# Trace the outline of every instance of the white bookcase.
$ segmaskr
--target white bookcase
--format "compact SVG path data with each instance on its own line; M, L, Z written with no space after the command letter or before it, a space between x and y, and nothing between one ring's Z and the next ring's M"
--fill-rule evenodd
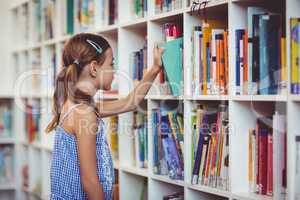
M154 0L148 0L148 16L140 19L132 18L130 8L131 0L118 0L118 23L113 25L93 28L92 32L101 34L107 38L113 48L114 54L118 56L119 69L126 74L130 73L129 57L131 52L138 50L147 42L148 52L148 66L152 65L153 59L152 50L155 43L163 40L162 25L166 22L175 21L182 26L184 41L184 95L179 97L158 94L153 90L145 97L144 104L148 111L148 156L149 160L148 169L139 169L134 166L134 143L130 128L126 125L131 122L132 113L128 113L119 115L119 160L114 162L114 167L119 173L120 200L139 199L144 188L145 192L144 199L154 200L161 199L164 195L179 191L184 192L185 200L213 200L218 199L264 200L273 198L253 194L248 192L247 170L248 142L248 128L253 126L257 117L256 112L271 112L275 109L287 115L288 132L287 136L288 194L287 199L294 200L296 187L294 183L295 171L295 135L300 133L300 125L298 121L300 114L300 96L287 94L281 95L272 95L236 96L233 91L235 72L235 29L247 27L247 7L257 5L270 7L280 2L284 5L281 9L285 14L286 34L287 42L286 46L287 56L288 83L290 83L290 44L289 21L290 17L300 17L300 0L278 0L274 1L260 0L211 0L207 6L207 13L208 17L216 18L225 22L229 31L229 72L230 86L228 95L201 95L196 97L191 95L191 50L192 46L190 41L193 27L201 24L201 17L196 14L191 15L190 9L187 5L187 0L183 0L183 8L165 13L154 15ZM29 81L21 82L21 95L14 96L13 91L8 95L11 101L15 100L36 98L40 100L43 110L41 118L41 141L30 144L25 140L25 115L20 106L16 106L14 112L14 138L8 141L0 139L1 143L14 143L16 156L15 183L11 186L0 187L0 199L6 190L11 190L11 199L24 199L28 195L33 199L37 198L48 199L50 191L50 169L53 140L53 134L46 135L43 131L51 116L51 92L53 88L42 85L36 85L42 88L32 88ZM191 166L191 111L193 104L200 102L217 102L223 100L227 101L229 108L230 136L230 143L229 192L204 186L190 184L192 171ZM55 28L55 38L48 40L35 41L35 30L32 9L34 0L18 0L10 9L11 16L10 39L14 44L10 51L10 68L15 71L15 80L33 67L32 60L36 54L41 55L37 67L47 69L51 63L51 52L56 51L56 65L60 66L63 43L71 37L70 35L59 35L61 27L59 7L61 1L57 1ZM185 171L184 181L172 180L165 176L154 175L152 169L152 133L151 110L158 106L160 102L175 103L179 104L184 114L185 136L184 161ZM119 82L119 95L107 95L100 97L107 99L117 99L127 94L133 87L133 82L120 77ZM25 192L22 186L22 166L27 162L29 166L29 188ZM40 195L35 192L36 182L40 182ZM23 18L24 9L28 11L28 19Z

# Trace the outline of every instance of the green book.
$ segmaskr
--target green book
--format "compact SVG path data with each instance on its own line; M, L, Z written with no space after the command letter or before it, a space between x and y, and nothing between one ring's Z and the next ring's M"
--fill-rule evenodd
M67 0L67 34L73 34L74 32L74 1L72 0Z
M164 68L165 73L171 89L172 95L176 96L180 96L182 93L182 88L183 84L182 77L182 63L183 57L182 53L183 49L183 39L182 37L177 39L165 43L165 44L161 45L161 47L165 49L165 50L162 56L162 60Z

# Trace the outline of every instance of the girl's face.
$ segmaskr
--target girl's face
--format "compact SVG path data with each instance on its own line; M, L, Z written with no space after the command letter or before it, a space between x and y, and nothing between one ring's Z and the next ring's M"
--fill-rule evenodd
M103 64L101 65L97 71L97 77L96 77L98 89L109 90L111 89L111 85L114 77L114 69L113 56L113 52L111 48L110 48L106 50L105 55L105 60Z

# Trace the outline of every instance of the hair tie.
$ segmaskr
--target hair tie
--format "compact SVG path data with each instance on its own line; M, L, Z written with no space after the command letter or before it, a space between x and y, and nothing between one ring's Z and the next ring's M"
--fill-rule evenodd
M79 67L79 63L80 64L78 59L75 59L73 63L74 64L78 65Z

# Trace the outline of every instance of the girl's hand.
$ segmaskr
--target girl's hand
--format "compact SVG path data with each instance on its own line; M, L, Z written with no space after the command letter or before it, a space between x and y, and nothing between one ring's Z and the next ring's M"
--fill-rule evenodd
M158 47L158 45L156 45L153 50L153 63L154 67L158 67L157 68L161 69L162 65L162 61L161 58L164 51L164 49Z

